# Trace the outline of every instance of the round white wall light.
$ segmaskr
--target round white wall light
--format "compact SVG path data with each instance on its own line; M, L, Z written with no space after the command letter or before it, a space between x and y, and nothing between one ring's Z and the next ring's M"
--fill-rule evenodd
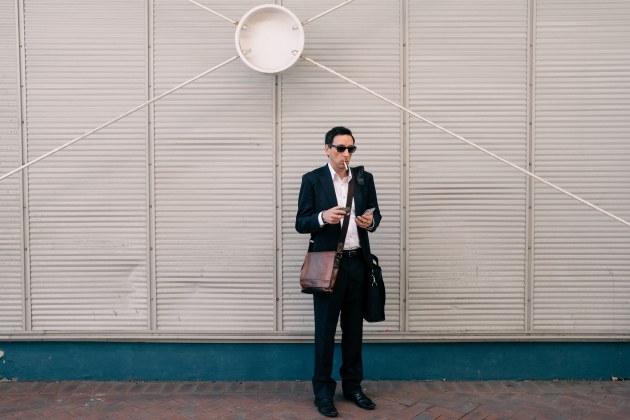
M236 27L235 40L237 52L246 65L259 72L271 74L279 73L291 67L299 59L304 47L304 31L301 22L291 11L282 6L271 4L264 4L249 10L242 18Z

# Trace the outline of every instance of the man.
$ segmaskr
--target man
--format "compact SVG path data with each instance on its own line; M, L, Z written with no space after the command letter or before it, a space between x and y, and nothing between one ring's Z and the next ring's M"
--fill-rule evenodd
M342 344L342 364L340 372L344 397L363 409L372 410L376 405L362 392L361 383L363 376L362 353L363 304L364 288L371 273L371 255L368 233L377 229L381 219L373 177L370 173L364 172L362 167L353 169L354 174L348 169L352 155L356 151L355 140L350 130L344 127L334 127L325 136L324 150L328 160L327 164L304 175L299 193L296 231L311 234L312 251L327 251L336 250L340 237L342 223L345 213L349 182L354 176L354 193L346 238L335 287L332 293L313 294L315 325L315 354L314 373L312 381L316 407L322 415L335 418L338 414L333 402L336 384L332 377L334 339L338 320L341 314Z

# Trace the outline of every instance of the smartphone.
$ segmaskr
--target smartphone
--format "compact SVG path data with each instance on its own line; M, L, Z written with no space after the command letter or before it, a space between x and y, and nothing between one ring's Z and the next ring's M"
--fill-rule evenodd
M349 207L341 207L337 209L344 211L346 213L350 212L351 208Z
M370 208L366 210L363 214L364 215L372 214L375 210L374 206L373 208Z

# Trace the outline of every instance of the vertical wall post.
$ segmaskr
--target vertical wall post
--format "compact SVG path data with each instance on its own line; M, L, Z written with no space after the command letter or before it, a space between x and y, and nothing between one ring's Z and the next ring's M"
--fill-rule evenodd
M273 246L275 251L274 268L275 277L274 297L275 331L283 331L283 325L282 319L283 307L282 296L283 284L282 255L282 231L281 184L281 112L281 83L282 79L281 75L274 75L273 102L273 139L274 143L273 156L273 162L274 166L273 171L273 183L274 195L273 200L275 227Z
M18 108L19 121L18 134L21 147L21 165L24 165L28 160L28 143L26 101L27 101L26 88L25 27L24 23L25 21L24 0L16 0L16 9L17 25L16 25L18 45L17 44L18 64ZM22 261L23 275L23 327L25 331L32 331L32 325L31 274L30 269L30 226L29 203L29 186L28 169L20 172L22 189L22 241L23 257Z
M154 147L155 143L154 134L154 123L155 113L154 104L152 103L147 106L147 164L148 172L147 177L148 183L147 187L148 215L147 237L148 243L148 267L149 285L148 290L149 304L148 306L149 318L148 328L152 331L157 331L157 290L156 267L156 242L155 233L156 229L155 216L155 160ZM147 29L147 100L151 100L154 96L153 46L153 25L154 5L153 0L146 0L147 17L146 21Z
M533 274L534 272L534 260L533 256L534 252L534 182L529 175L526 179L526 255L525 278L525 332L533 332L533 304L534 282ZM528 0L528 25L527 48L527 165L527 169L535 174L534 159L534 86L535 80L534 76L535 62L534 52L535 38L535 0Z
M400 264L400 331L408 331L409 319L408 286L408 280L409 266L408 262L409 248L409 236L407 232L407 226L409 226L409 181L410 177L409 164L409 114L405 112L401 112L402 124L402 141L401 192L401 225L400 229L401 235ZM401 57L402 103L405 108L409 108L409 54L408 43L409 39L408 30L408 0L401 0Z

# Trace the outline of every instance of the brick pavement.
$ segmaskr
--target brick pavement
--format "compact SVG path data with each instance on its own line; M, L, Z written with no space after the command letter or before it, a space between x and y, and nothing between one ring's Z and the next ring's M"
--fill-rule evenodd
M185 419L196 418L221 419L323 419L315 409L309 383L297 381L255 382L18 382L0 381L0 419L70 419L74 418L131 419ZM363 387L378 405L375 411L365 411L342 399L338 391L335 402L342 419L463 419L467 420L484 419L630 419L630 381L605 382L593 381L481 381L477 382L365 381Z

